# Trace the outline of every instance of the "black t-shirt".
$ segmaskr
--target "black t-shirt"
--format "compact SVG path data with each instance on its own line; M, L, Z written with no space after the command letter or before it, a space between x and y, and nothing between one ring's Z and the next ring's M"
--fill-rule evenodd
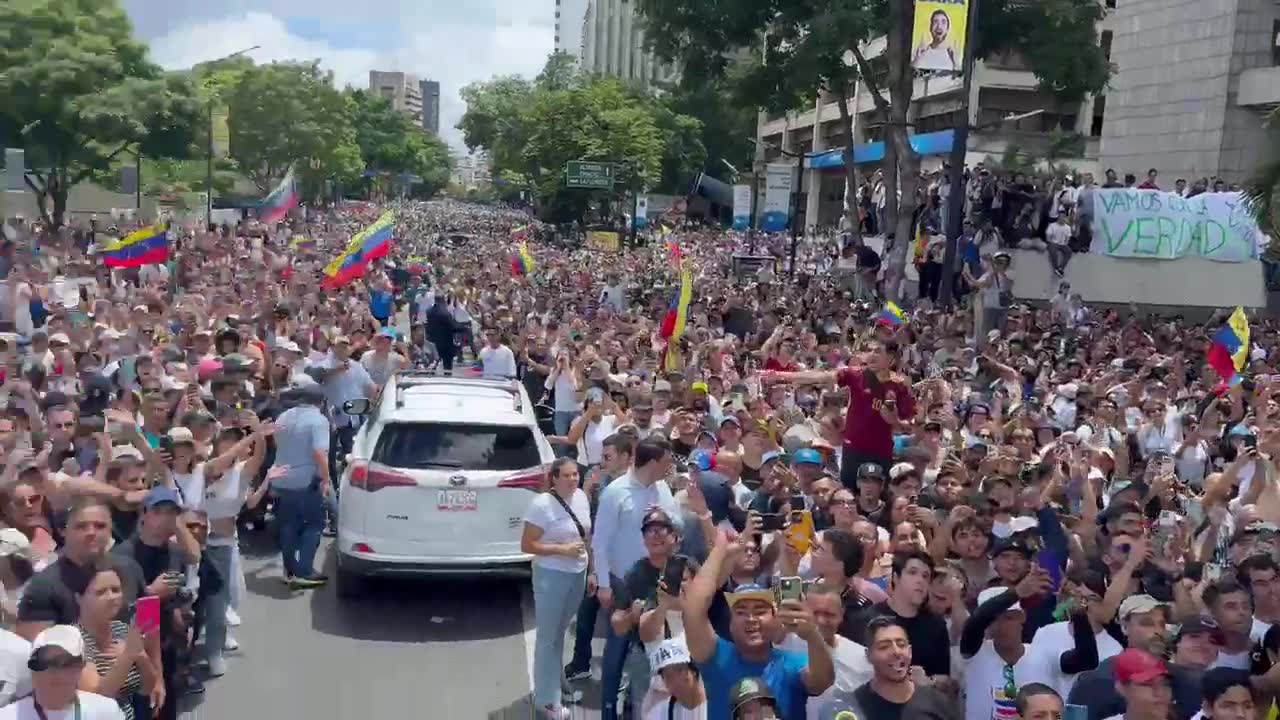
M113 540L117 543L120 543L132 536L137 528L140 513L137 510L127 511L112 506L111 511L112 533Z
M78 565L65 557L59 557L56 561L34 576L23 595L18 608L18 622L46 622L54 624L77 624L80 614L77 596L83 594L93 574L89 569ZM136 563L127 557L110 556L112 565L120 576L124 600L120 620L128 621L132 612L132 603L146 592L141 570Z
M671 440L672 454L676 457L688 457L692 452L695 446L691 444L686 443L678 437Z
M866 629L870 620L878 616L894 616L905 630L912 647L912 664L921 666L927 675L950 675L950 637L944 619L922 607L915 617L906 617L899 615L891 609L887 601L866 608L859 612L857 621L848 628L850 639L867 646ZM846 629L842 626L842 635Z
M661 571L653 566L649 559L645 558L638 561L625 575L623 581L623 586L615 597L614 607L620 609L628 609L633 602L637 600L643 601L646 610L656 607L658 585L661 575Z
M182 559L166 545L162 547L154 547L142 542L136 534L127 540L116 545L112 551L113 555L133 560L141 570L144 583L149 584L162 574L170 571L179 572L183 570Z
M841 595L844 612L842 620L837 632L840 635L855 641L855 634L865 629L865 623L859 623L859 615L871 606L871 602L850 587L846 587Z
M880 720L959 720L959 715L956 711L953 703L949 703L940 692L931 687L917 686L911 698L905 703L890 702L873 691L869 682L858 688L854 693L855 700L861 711L856 717Z

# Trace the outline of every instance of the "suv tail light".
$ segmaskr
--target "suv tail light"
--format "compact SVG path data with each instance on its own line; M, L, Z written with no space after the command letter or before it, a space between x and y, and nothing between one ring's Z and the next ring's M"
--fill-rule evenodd
M376 466L361 462L353 465L349 478L349 486L372 492L389 487L413 487L418 486L416 480L406 474L394 471L381 466Z
M524 489L539 493L545 489L549 470L549 466L540 466L533 469L521 472L500 481L497 487L506 488Z

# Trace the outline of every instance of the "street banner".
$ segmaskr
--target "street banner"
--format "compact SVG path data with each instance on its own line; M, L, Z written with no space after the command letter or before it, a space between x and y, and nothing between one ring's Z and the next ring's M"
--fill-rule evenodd
M912 40L912 65L916 70L938 72L961 73L967 36L968 0L915 0Z
M229 138L230 138L227 109L223 107L214 110L211 115L212 150L215 157L224 158L229 155Z
M744 231L750 228L751 222L752 187L748 185L733 185L733 216L732 229L736 231Z
M586 234L586 243L588 247L597 250L617 252L620 248L620 238L618 232L606 231L588 231Z
M636 197L635 206L635 215L634 222L636 230L642 230L648 227L648 197L645 195L640 195Z
M1186 257L1195 257L1221 262L1244 262L1258 258L1260 247L1267 242L1239 192L1201 194L1190 198L1163 191L1122 188L1095 190L1093 194L1093 231L1092 252L1116 257L1170 260Z
M24 181L25 171L25 153L23 149L5 148L5 178L3 190L10 191L25 191L27 187Z
M763 205L763 212L761 220L761 229L766 232L779 232L786 229L789 221L794 165L782 163L771 163L766 166L766 190Z

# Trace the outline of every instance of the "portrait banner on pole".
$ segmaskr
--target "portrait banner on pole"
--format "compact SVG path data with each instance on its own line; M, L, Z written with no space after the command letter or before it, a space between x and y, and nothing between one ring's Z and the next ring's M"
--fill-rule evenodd
M967 27L969 15L969 0L915 0L912 42L912 66L919 71L962 73L967 39Z

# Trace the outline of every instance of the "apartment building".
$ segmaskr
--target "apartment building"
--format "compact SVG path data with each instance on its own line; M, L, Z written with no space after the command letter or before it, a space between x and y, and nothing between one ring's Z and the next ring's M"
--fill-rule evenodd
M418 78L412 74L396 71L384 71L370 70L369 75L369 90L391 101L394 108L408 116L416 124L421 125L423 121L423 91Z
M422 114L421 123L424 130L433 135L439 135L440 107L440 82L431 80L422 80L419 84L422 101Z
M586 71L628 80L647 87L655 83L669 82L675 79L676 71L673 66L660 62L645 50L643 34L631 0L588 0L583 22L583 38L580 65Z

